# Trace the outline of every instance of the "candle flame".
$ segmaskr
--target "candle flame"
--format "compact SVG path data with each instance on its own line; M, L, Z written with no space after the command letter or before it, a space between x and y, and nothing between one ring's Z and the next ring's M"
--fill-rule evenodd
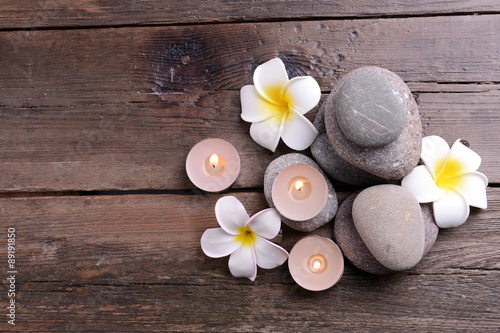
M322 255L318 254L317 255L313 255L309 260L309 266L310 270L314 273L322 273L326 268L326 260Z
M214 168L218 165L218 161L219 159L217 154L213 154L212 156L211 154L209 161L210 161L210 165Z
M297 191L301 191L304 185L304 183L303 182L299 180L299 182L298 180L295 184L295 187Z
M318 259L318 261L314 261L313 266L313 267L315 270L319 270L322 266L322 261L321 263Z

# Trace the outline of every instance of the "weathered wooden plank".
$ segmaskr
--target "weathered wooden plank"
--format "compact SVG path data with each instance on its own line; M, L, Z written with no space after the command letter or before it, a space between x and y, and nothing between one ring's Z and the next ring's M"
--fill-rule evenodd
M275 157L253 143L248 134L249 125L239 120L239 94L233 91L250 82L255 66L277 55L284 60L292 76L309 74L318 79L324 91L328 92L340 76L361 65L377 65L393 70L420 88L427 81L431 90L449 92L450 86L436 82L480 82L499 81L500 45L495 42L500 22L495 15L478 16L274 23L155 28L8 32L0 33L2 65L0 69L0 191L32 191L134 189L179 189L192 188L184 172L184 160L191 146L203 138L220 137L231 141L242 154L243 168L235 187L261 187L264 167ZM491 91L474 91L470 94L438 94L420 97L427 134L440 134L451 142L459 136L472 142L473 146L483 157L483 169L492 182L500 182L498 146L490 144L498 141L498 84L452 84L451 87L489 87ZM277 154L288 151L282 145Z
M290 151L282 142L274 155L253 142L249 135L249 124L240 119L239 94L236 90L173 95L170 102L156 102L95 105L84 105L69 109L53 107L19 108L0 108L0 185L2 191L109 190L160 189L194 189L185 172L185 159L190 148L199 140L210 137L219 137L230 141L239 151L242 161L241 173L234 185L235 188L261 188L266 166L277 156ZM433 92L417 93L425 135L440 135L450 143L460 138L469 141L472 148L482 156L483 161L480 170L488 176L491 183L500 183L500 153L498 125L500 121L500 91L497 86L494 90L474 92ZM307 115L312 119L314 111Z
M17 103L31 105L38 100L48 101L57 98L62 107L69 101L90 101L106 103L99 98L103 92L115 92L120 101L144 101L154 93L161 95L197 90L238 89L251 82L253 71L257 65L275 56L280 56L285 62L292 76L307 74L316 77L325 91L329 91L340 75L364 65L377 65L397 72L406 81L445 82L500 82L498 67L500 50L497 40L500 23L495 15L409 18L405 19L384 19L211 25L153 28L135 28L57 31L25 31L0 33L2 45L2 96L9 98L3 104Z
M290 282L278 284L234 284L222 283L215 285L196 284L192 285L147 285L141 284L112 286L106 285L77 285L62 282L34 283L22 285L18 300L18 323L8 331L29 331L68 332L85 330L95 332L141 332L145 331L192 332L211 331L222 332L304 332L312 329L316 332L331 332L333 328L337 330L432 331L473 331L492 332L498 330L499 302L498 286L499 272L493 271L480 273L466 271L449 275L407 275L392 279L355 275L344 276L342 282L330 290L315 294L297 288Z
M378 277L361 272L348 263L342 280L332 289L318 293L307 292L294 284L285 265L273 270L260 270L255 282L231 277L227 267L227 258L213 259L205 257L200 249L199 240L205 228L216 227L213 208L220 195L149 195L0 199L3 232L9 227L16 228L16 277L17 325L12 329L20 331L73 331L77 330L108 331L199 331L203 330L260 331L282 331L284 321L288 331L302 331L311 326L317 331L331 331L332 326L338 329L375 329L462 330L472 327L481 331L497 329L500 312L500 292L498 288L500 253L498 247L500 227L496 222L500 217L500 189L490 188L488 192L490 208L484 211L473 211L468 222L459 228L442 231L435 245L424 259L413 270L390 277ZM262 193L236 193L251 214L266 207ZM288 249L305 234L284 229L282 245ZM0 256L6 257L6 236L0 239ZM2 321L1 327L12 328Z
M21 281L68 281L82 283L112 283L116 284L145 283L193 284L202 281L209 284L233 281L227 269L227 259L211 259L204 256L199 243L203 230L218 226L214 213L215 202L221 195L134 195L120 196L17 198L0 199L3 228L14 227L16 231L18 266ZM473 211L469 221L460 228L442 231L434 247L419 265L409 272L412 274L441 274L446 271L454 271L463 269L500 270L499 225L491 222L500 219L500 190L493 188L488 190L490 209ZM262 193L235 193L236 197L240 199L251 214L267 207ZM279 283L278 279L286 270L284 266L273 271L259 271L259 283ZM282 243L288 251L298 239L304 235L285 228ZM327 235L332 231L326 226L322 232ZM6 237L0 243L5 253Z
M0 28L25 28L124 25L139 24L171 24L188 23L279 20L317 18L346 18L375 16L430 15L472 13L488 13L500 11L500 5L494 0L435 1L431 0L399 3L387 0L355 1L328 1L324 0L318 1L305 0L301 1L227 1L220 0L207 2L202 0L190 1L188 7L184 2L155 0L149 1L114 1L110 0L102 1L82 0L72 1L71 6L60 0L51 0L47 1L29 0L24 2L22 7L14 0L3 0L0 10Z
M406 83L413 92L440 93L446 92L447 93L465 93L484 92L488 92L500 89L500 85L492 83L487 82L483 83L462 84L458 83L457 84L449 83L445 84L425 82L413 82L407 81Z
M418 98L424 135L438 135L446 139L450 145L457 139L464 139L470 143L470 147L482 156L482 163L480 170L488 176L491 184L500 182L500 173L499 164L500 148L497 143L500 137L493 133L498 132L500 121L500 90L491 90L479 93L468 92L460 93L419 93Z

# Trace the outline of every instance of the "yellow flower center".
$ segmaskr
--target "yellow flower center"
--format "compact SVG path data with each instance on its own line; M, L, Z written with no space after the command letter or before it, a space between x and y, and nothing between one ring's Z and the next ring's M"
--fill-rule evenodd
M290 107L289 109L290 102L287 96L282 96L282 86L276 85L278 86L268 87L265 92L268 98L272 100L278 106L282 107L282 112L277 114L273 114L273 116L277 116L274 120L280 125L284 116L286 120L290 114Z
M439 165L443 165L438 173L436 173L436 185L440 188L446 190L458 186L461 181L460 173L464 172L464 168L462 164L457 159L449 158L443 166L444 161L443 157L443 162Z
M285 100L282 95L282 86L278 85L275 86L271 86L266 88L265 92L269 99L270 99L276 104L282 106L286 106L289 102Z
M235 239L236 242L242 244L242 246L248 247L252 247L256 240L256 236L254 232L252 231L250 227L246 226L248 227L241 227L237 229L238 234Z

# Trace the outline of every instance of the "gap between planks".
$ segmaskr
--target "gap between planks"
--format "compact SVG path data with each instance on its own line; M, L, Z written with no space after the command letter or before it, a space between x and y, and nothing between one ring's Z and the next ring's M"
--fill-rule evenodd
M88 25L76 26L72 25L52 26L29 26L6 28L0 28L0 32L44 31L79 30L119 29L130 28L189 27L216 25L227 25L271 23L276 23L328 21L339 21L356 20L360 21L367 20L400 19L421 18L435 18L452 16L456 17L461 16L472 16L495 15L499 15L500 11L487 11L473 12L431 13L416 14L412 15L396 14L364 15L360 16L356 15L346 16L329 16L307 17L282 17L244 20L239 19L224 21L199 21L163 23L143 23L121 24L97 25Z
M211 194L198 189L177 189L171 190L166 189L162 190L131 190L87 191L68 191L30 192L10 192L0 193L0 199L17 198L50 197L62 197L66 196L70 197L75 196L116 196L139 195L183 195L187 196ZM338 195L340 192L339 203L341 203L347 194L354 192L362 188L351 185L332 182ZM228 195L239 193L264 193L264 188L236 188L234 189L229 189L215 194ZM487 188L500 188L500 184L496 183L489 183Z

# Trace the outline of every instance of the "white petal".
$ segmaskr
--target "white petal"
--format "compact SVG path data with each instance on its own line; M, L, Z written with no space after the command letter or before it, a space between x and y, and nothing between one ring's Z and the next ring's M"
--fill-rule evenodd
M469 206L466 200L459 192L452 190L447 190L444 196L440 199L434 202L433 205L434 217L437 225L441 228L457 227L464 223L467 219L469 215Z
M242 244L236 241L236 237L227 233L221 228L214 228L212 229L207 229L203 234L201 240L201 246L204 253L208 256L214 258L218 258L223 257L229 255L237 250Z
M486 176L479 172L471 172L460 175L456 177L456 182L451 186L456 190L460 192L465 198L468 204L475 207L486 209L487 205L486 188L488 184L488 180ZM449 181L453 182L453 177Z
M292 109L291 108L286 119L281 136L286 145L291 148L295 150L303 150L309 147L313 142L317 136L318 132L314 125L306 118L301 114L297 112Z
M238 235L238 228L243 227L248 220L249 216L241 202L233 196L225 196L218 200L215 206L215 214L218 222L222 229L228 233L232 235Z
M241 104L242 110L241 117L244 121L251 122L258 122L267 119L271 117L282 113L286 110L286 106L279 106L275 104L271 103L266 99L259 95L257 91L253 85L248 85L241 88L240 94Z
M252 216L248 221L245 226L249 226L253 232L260 236L265 238L270 239L274 238L278 234L281 227L281 218L276 209L270 208L261 211Z
M252 123L250 130L250 134L253 140L263 147L268 149L274 152L279 142L283 126L282 125L285 119L285 118L280 115L267 119L263 121L257 122Z
M421 158L425 165L427 166L433 177L435 179L437 174L441 169L444 161L447 155L450 150L448 143L442 138L438 136L427 136L422 139L422 147Z
M255 245L255 250L256 262L259 267L266 269L271 269L276 267L284 263L289 256L288 252L279 246L262 238L257 235Z
M461 143L458 139L452 146L448 154L443 170L440 171L448 173L450 177L453 173L458 174L468 172L472 172L476 171L479 167L481 163L481 157L476 153L472 150Z
M253 281L255 280L257 272L256 262L254 250L253 246L241 246L240 248L230 255L229 262L229 268L233 276L238 277L244 277L248 278Z
M283 88L283 99L288 102L290 106L294 108L298 112L302 114L306 113L316 106L319 102L321 97L321 91L319 86L315 79L309 76L304 76L300 77L296 77L289 81Z
M426 203L435 201L443 197L445 191L442 189L437 187L429 171L426 166L422 165L415 167L413 171L408 175L404 177L402 181L401 186L409 190L417 199L419 203Z
M275 58L257 67L254 73L253 78L254 84L256 89L261 96L268 99L271 102L281 104L282 98L282 88L288 81L288 76L283 62L279 58Z

